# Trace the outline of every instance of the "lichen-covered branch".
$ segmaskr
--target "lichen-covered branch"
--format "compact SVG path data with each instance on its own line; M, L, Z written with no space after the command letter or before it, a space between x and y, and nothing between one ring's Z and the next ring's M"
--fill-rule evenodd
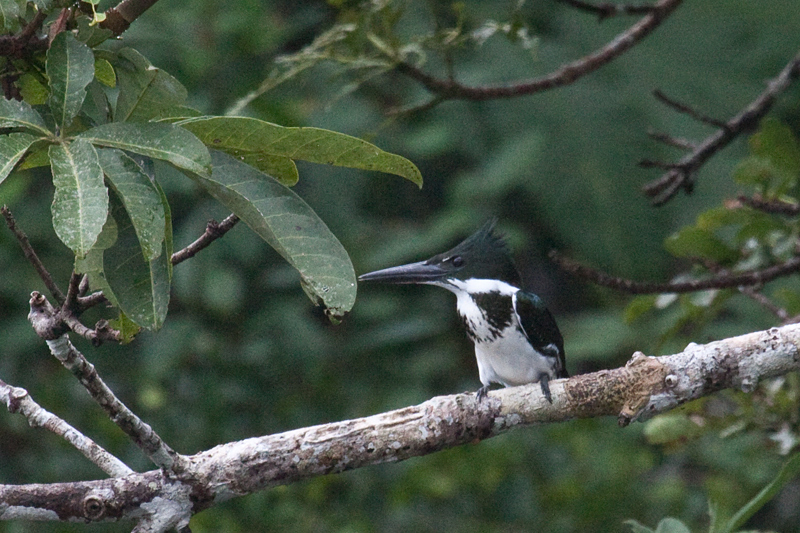
M651 358L637 352L627 366L550 382L553 403L546 402L537 384L491 391L485 401L477 401L474 393L436 397L418 405L363 418L326 424L230 443L187 457L185 470L171 474L159 470L112 479L83 482L24 486L0 485L0 519L53 520L140 520L141 531L159 531L184 526L192 515L225 500L301 480L382 463L399 461L499 435L516 428L580 418L616 416L621 426L669 410L688 401L731 387L751 393L760 380L800 370L800 325L794 324L701 345L691 344L681 353Z
M72 445L88 459L112 477L121 477L134 473L131 469L121 461L62 419L41 407L24 388L11 386L0 379L0 402L5 404L10 413L19 413L25 417L31 427L40 427L46 429L63 438Z
M170 448L149 425L144 422L122 403L100 377L95 368L71 343L67 334L68 327L44 296L34 290L30 300L30 310L28 318L37 334L45 340L51 352L66 368L72 372L101 408L105 410L111 420L130 437L137 446L159 467L171 471L181 471L185 466L185 458ZM70 295L74 292L75 283L71 283Z
M105 410L111 420L130 437L137 446L160 468L179 471L184 468L185 459L169 447L150 426L143 421L121 402L100 377L95 368L70 342L68 336L65 334L53 340L47 340L48 347L53 355L69 370L74 374L101 408Z

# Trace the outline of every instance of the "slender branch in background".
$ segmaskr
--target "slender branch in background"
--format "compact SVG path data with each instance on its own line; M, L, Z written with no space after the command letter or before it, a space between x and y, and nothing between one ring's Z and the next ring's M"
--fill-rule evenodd
M738 291L747 296L759 304L778 318L784 324L788 322L791 317L786 309L782 308L777 305L767 296L760 292L760 288L744 286L739 286ZM717 276L723 276L731 274L729 270L724 268L712 261L708 260L698 260L702 265Z
M644 15L650 13L653 9L653 5L643 4L617 4L608 2L604 2L599 4L594 4L580 0L556 0L577 9L597 15L601 22L605 19L610 17L622 15Z
M163 471L138 473L121 478L55 484L0 485L0 500L17 514L8 517L0 507L0 518L74 521L145 520L161 528L139 522L136 531L160 531L185 525L193 515L228 499L270 488L377 464L395 462L494 437L520 428L575 419L615 416L620 427L668 411L687 402L729 388L752 392L761 380L800 370L800 325L789 325L700 345L692 343L681 353L651 358L637 351L625 366L551 381L552 404L545 399L538 384L492 390L483 402L472 393L435 397L422 403L371 416L325 424L227 443L185 458L188 471L176 476Z
M778 199L773 199L765 200L758 193L751 197L741 195L737 198L740 202L753 208L771 214L778 214L790 216L794 216L800 214L800 204L788 202Z
M527 81L501 86L465 86L453 80L437 78L426 73L412 64L402 61L396 67L397 71L414 79L420 83L429 91L445 99L483 100L516 97L530 94L570 84L613 60L634 46L662 23L680 4L682 0L658 0L641 20L619 35L606 45L595 52L565 65L547 75Z
M192 257L215 241L224 235L235 226L239 219L235 214L231 214L220 223L214 220L210 220L207 224L205 232L195 241L180 251L173 253L171 260L172 264L176 265Z
M19 413L27 419L30 426L34 428L41 427L61 437L72 445L88 459L112 477L120 477L135 473L128 466L62 419L41 407L30 395L25 389L12 386L0 380L0 401L6 405L10 413Z
M697 147L696 143L687 139L671 136L660 132L650 131L649 130L648 135L655 140L674 147L689 151L695 150Z
M98 374L95 368L71 343L67 335L63 334L56 337L45 338L51 352L63 365L75 375L91 396L104 410L112 421L129 436L138 447L159 467L179 473L185 469L185 458L170 448L150 426L144 422L119 400ZM46 322L48 315L54 316L56 312L43 295L33 291L30 301L30 310L29 318L38 334L41 328L40 324Z
M564 271L602 286L633 294L682 293L711 289L737 288L743 286L758 286L777 278L789 275L800 271L800 256L795 256L785 262L765 268L717 276L706 279L663 283L640 282L618 277L614 277L596 269L584 265L562 256L557 251L551 251L549 257Z
M100 22L99 27L112 31L115 36L119 36L129 28L132 22L159 0L124 0L105 12L106 17L104 21Z
M777 96L787 88L800 74L800 54L797 54L773 80L769 81L765 90L736 116L724 123L719 123L667 98L660 92L655 93L657 98L682 112L690 114L694 118L705 123L717 125L718 130L698 144L691 152L672 165L665 167L669 169L662 177L644 186L643 192L652 199L653 205L662 205L674 197L681 188L690 194L693 186L693 176L706 161L727 145L739 135L754 128L762 117L769 111ZM654 166L651 161L647 166Z
M789 323L792 318L787 310L777 305L767 296L753 288L743 286L738 288L741 293L749 297L777 317L781 322L783 324Z
M667 97L662 91L657 89L652 92L654 97L669 107L680 113L685 114L698 121L714 127L724 129L728 128L728 124L725 122L701 113L687 105Z
M5 219L7 225L19 242L25 256L37 272L51 294L60 305L65 301L65 296L55 282L50 274L33 249L27 236L17 225L13 215L5 204L0 209L0 211Z

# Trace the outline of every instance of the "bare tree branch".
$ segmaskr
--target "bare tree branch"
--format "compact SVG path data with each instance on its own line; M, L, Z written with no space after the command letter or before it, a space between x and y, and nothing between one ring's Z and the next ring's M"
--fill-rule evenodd
M757 194L752 197L741 195L738 198L739 201L746 205L758 210L773 214L779 214L793 216L800 214L800 204L787 202L776 198L767 200Z
M600 21L610 17L621 15L642 15L650 13L653 9L652 5L643 4L639 5L635 4L623 4L607 2L594 4L580 0L557 0L563 3L582 11L588 12L597 15Z
M688 151L696 149L697 144L687 139L672 136L659 132L651 131L647 133L651 138L668 145Z
M171 260L172 264L176 265L194 256L200 251L208 246L215 240L221 237L234 227L239 220L238 216L231 214L218 224L215 220L210 220L207 224L205 232L195 241L180 251L173 253Z
M190 516L223 501L272 487L381 463L394 462L481 440L527 426L603 416L616 416L621 426L664 412L689 401L729 387L752 393L760 380L800 370L800 325L794 324L701 345L691 343L682 353L652 358L637 352L625 367L551 381L552 405L544 399L538 384L494 390L484 401L477 401L474 393L437 397L418 405L363 418L327 424L224 444L186 458L187 470L170 475L162 470L97 481L17 486L0 484L0 519L98 520L143 519L136 531L162 531L188 523Z
M17 225L12 213L4 204L0 209L8 227L16 237L21 247L26 258L32 265L52 295L60 305L64 303L65 297L63 293L57 285L49 272L39 258L32 246L26 234Z
M100 27L111 31L116 36L120 35L129 28L132 22L159 0L124 0L105 12L106 18L99 25Z
M611 276L601 271L584 265L562 256L557 251L551 251L549 257L565 271L599 285L632 294L683 293L712 289L737 288L743 286L759 286L780 277L786 276L800 271L800 256L795 256L782 263L761 269L747 271L736 273L728 273L708 278L681 282L656 283L642 282Z
M431 76L412 64L402 61L396 67L397 71L406 75L419 82L429 91L444 99L486 100L522 96L570 84L613 60L631 48L659 26L680 4L682 0L658 0L641 20L619 35L606 45L593 53L565 65L545 76L509 85L472 87L461 84L451 79L442 79Z
M680 113L685 114L698 121L715 127L724 129L728 127L726 122L718 120L707 115L703 114L689 106L668 97L661 91L657 89L653 91L654 97L675 110Z
M35 38L36 32L40 30L48 14L40 10L29 23L16 35L6 35L0 36L0 56L17 58L21 57L26 53L46 48L47 44L47 38L41 39Z
M773 80L769 81L765 90L737 115L723 124L719 125L719 129L696 146L692 151L677 162L660 178L646 185L643 190L646 195L652 198L655 205L662 205L675 196L682 187L689 194L693 186L693 176L708 159L726 146L739 135L755 127L760 119L769 111L778 95L785 90L800 74L800 53L798 53ZM712 120L707 117L694 116L707 124ZM673 107L680 104L671 103Z
M767 296L760 292L759 287L745 286L739 286L738 291L747 296L759 304L778 318L783 324L788 323L791 317L786 309L782 308L777 305ZM730 271L709 260L702 260L702 264L709 270L718 276L727 276L731 275Z
M40 427L46 429L63 438L72 445L88 459L112 477L121 477L135 473L128 466L62 419L41 407L30 395L25 389L12 386L0 380L0 399L6 406L10 413L19 413L27 419L31 427Z

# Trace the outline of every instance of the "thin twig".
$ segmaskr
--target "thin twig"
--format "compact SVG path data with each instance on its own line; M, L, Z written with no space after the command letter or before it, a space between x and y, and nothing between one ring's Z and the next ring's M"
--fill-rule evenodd
M597 15L600 21L613 16L622 15L642 15L650 13L653 9L653 5L625 4L618 4L607 2L597 4L593 4L579 0L557 0L576 9Z
M649 131L648 134L653 139L668 145L688 151L696 150L697 144L687 139L676 137L659 132Z
M778 318L782 323L786 323L791 318L787 310L778 306L768 297L759 291L759 287L739 286L738 289L741 293L747 296L759 304ZM705 259L699 259L702 265L717 276L727 276L731 275L730 271L724 268L712 261Z
M231 214L219 224L214 220L210 220L207 224L205 232L195 241L180 251L173 253L171 260L172 264L176 265L192 257L215 241L224 235L235 226L239 219L235 214Z
M671 169L680 168L678 164L666 162L656 160L644 159L637 164L642 168L654 168Z
M158 467L175 472L182 472L185 468L185 458L170 448L153 429L121 402L99 376L94 366L72 345L66 333L46 341L51 352L64 366L74 374L99 406L106 412L109 417ZM43 321L49 313L53 313L53 308L42 294L33 291L30 301L30 319L38 334L37 323Z
M22 249L25 256L35 269L46 286L59 305L63 304L65 300L65 296L57 285L48 271L41 261L31 245L27 235L18 227L11 211L4 205L0 209L8 227L16 237Z
M99 304L108 303L108 301L102 291L97 291L92 293L87 296L79 297L77 301L80 312L81 312L94 306Z
M779 214L793 216L800 214L800 204L788 202L778 199L772 199L766 200L757 194L751 197L740 195L737 199L744 204L764 212L772 214Z
M32 428L41 427L61 437L75 447L79 452L109 475L113 477L122 477L134 473L134 471L91 439L57 416L41 407L30 395L25 389L12 386L0 380L0 401L6 405L10 413L18 413L25 417Z
M737 288L743 286L759 286L780 277L786 276L800 271L800 256L795 256L782 263L761 269L717 276L711 278L678 282L659 283L641 282L613 276L593 268L584 265L562 256L557 251L551 251L549 257L564 270L576 276L590 281L598 285L633 294L680 293L685 293L711 289Z
M698 121L718 128L727 128L728 124L727 123L703 114L689 106L668 97L661 91L657 89L653 91L654 97L675 110L680 113L685 114Z
M655 205L662 205L675 196L682 187L689 194L693 185L693 176L705 162L739 135L755 127L759 120L768 112L778 95L786 89L800 74L800 52L786 65L776 78L768 82L766 89L744 109L696 146L693 151L685 156L671 169L659 178L646 185L643 189L644 193L652 198Z
M613 60L631 48L659 26L680 4L682 0L658 0L641 20L616 37L605 46L590 54L563 66L547 75L527 81L501 86L481 86L475 87L463 85L453 80L434 77L408 62L402 61L396 65L397 71L414 79L420 83L429 91L438 95L444 99L484 100L522 96L570 84Z

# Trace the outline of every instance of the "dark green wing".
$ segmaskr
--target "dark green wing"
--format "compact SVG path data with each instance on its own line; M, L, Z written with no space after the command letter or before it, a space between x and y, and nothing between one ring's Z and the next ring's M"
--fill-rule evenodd
M555 320L540 298L535 294L521 290L516 293L515 304L515 312L520 325L527 338L534 348L544 355L556 358L558 362L556 376L560 378L567 378L568 374L565 367L565 359L563 339Z

